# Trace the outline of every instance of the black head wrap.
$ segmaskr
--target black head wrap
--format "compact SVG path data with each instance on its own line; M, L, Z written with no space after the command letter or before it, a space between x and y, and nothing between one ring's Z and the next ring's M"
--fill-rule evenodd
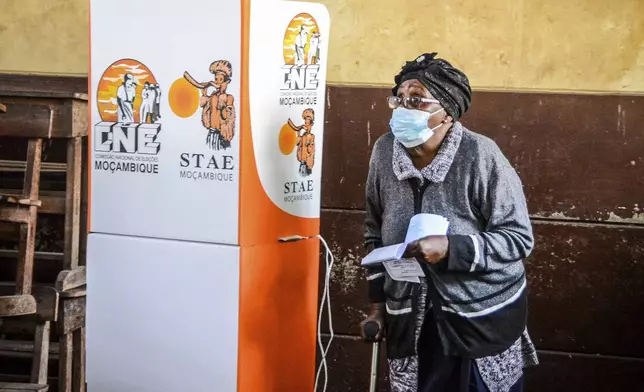
M393 94L397 95L398 89L403 82L408 80L415 79L428 89L431 94L439 101L449 115L453 117L456 122L469 108L471 101L471 90L468 79L464 73L454 67L448 62L442 59L435 59L437 53L427 53L420 56L415 61L407 61L399 73L395 78L395 86L392 90Z

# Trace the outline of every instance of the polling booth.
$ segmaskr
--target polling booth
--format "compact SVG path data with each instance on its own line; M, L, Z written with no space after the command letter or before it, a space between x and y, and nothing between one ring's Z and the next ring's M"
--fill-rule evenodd
M323 143L326 68L330 23L327 10L322 4L269 0L223 1L219 0L90 0L90 150L87 327L87 383L91 392L212 392L313 391L315 372L319 255L320 180Z

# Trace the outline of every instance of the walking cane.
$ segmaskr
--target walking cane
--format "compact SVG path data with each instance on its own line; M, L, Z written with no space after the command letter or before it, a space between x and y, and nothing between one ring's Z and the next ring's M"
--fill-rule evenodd
M374 321L368 321L364 326L364 333L366 337L369 341L374 341L373 346L370 379L370 383L369 392L376 392L377 390L378 379L379 361L379 342L375 341L377 336L380 331L379 325Z

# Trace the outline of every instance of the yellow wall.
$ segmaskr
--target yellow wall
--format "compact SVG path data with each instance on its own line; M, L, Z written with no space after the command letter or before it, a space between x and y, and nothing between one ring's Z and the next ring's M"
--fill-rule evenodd
M329 63L329 81L333 83L389 84L402 63L425 51L435 51L465 70L475 87L486 88L644 92L644 0L485 0L316 0L327 5L332 17ZM87 0L3 0L0 12L0 72L28 72L66 74L87 74Z
M87 74L88 64L88 0L0 0L0 72L71 74Z
M411 60L423 52L436 51L443 57L462 67L475 87L631 91L644 91L644 0L638 0L405 0L318 0L328 6L332 16L332 31L330 55L330 80L337 82L358 83L391 83L404 60Z

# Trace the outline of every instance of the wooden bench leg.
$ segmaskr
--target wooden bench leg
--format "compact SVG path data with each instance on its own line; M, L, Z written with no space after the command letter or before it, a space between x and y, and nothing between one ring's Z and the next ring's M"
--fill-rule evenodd
M89 150L86 143L82 143L83 153L82 153L81 176L81 212L80 223L79 246L79 265L86 265L86 248L88 233L88 196L89 191L88 170L89 162L91 161L89 158Z
M72 390L73 342L73 337L71 333L65 335L59 336L59 367L58 392L71 392Z
M86 338L85 327L82 327L73 332L73 346L74 344L73 357L74 366L73 375L73 392L86 392L85 363L86 347L85 340Z
M79 258L80 213L81 207L81 183L82 161L82 140L79 136L75 138L69 139L67 148L66 195L64 242L64 255L63 270L70 270L74 269L78 266Z
M35 241L37 210L36 205L29 207L29 223L20 225L20 233L19 252L16 281L16 294L22 295L31 293L33 270L33 263L35 247ZM23 189L23 197L32 200L38 199L40 179L40 173L42 153L42 139L29 139L28 146L26 166Z
M31 382L35 384L47 384L49 351L50 331L50 321L46 321L37 325L34 342L34 352L32 364Z

